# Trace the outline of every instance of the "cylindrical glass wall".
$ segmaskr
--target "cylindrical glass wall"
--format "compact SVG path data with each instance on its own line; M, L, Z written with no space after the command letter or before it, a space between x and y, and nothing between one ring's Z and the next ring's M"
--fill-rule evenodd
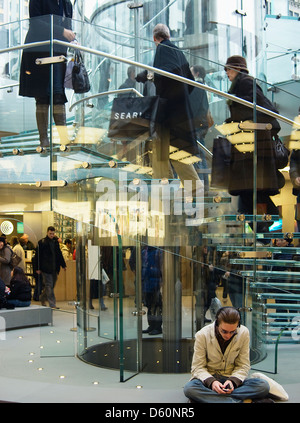
M236 46L247 47L249 66L254 74L252 57L259 58L258 35L245 25L238 27L246 18L240 9L232 15L232 25L225 27L216 11L214 19L208 17L215 2L168 2L162 14L171 28L173 37L184 50L189 64L202 64L208 73L204 81L221 92L207 92L198 86L194 92L211 111L214 123L208 124L207 112L197 128L197 149L190 151L186 139L186 128L179 113L166 130L164 106L154 95L141 97L146 81L153 89L153 80L147 79L137 91L115 92L127 77L128 63L98 55L96 50L132 60L137 56L136 47L140 46L141 67L134 66L136 73L143 71L143 64L152 63L155 51L150 29L161 17L151 20L158 12L155 1L148 4L149 19L144 21L144 10L128 9L126 2L113 2L100 8L93 17L104 15L113 24L105 29L100 22L91 24L73 20L72 25L81 46L89 48L83 54L91 85L91 91L83 95L67 91L69 104L67 120L63 126L49 119L50 150L43 154L37 154L38 135L36 127L19 127L12 139L6 136L2 140L4 169L9 168L11 180L17 177L32 183L46 181L54 187L46 191L51 195L50 208L60 215L76 220L76 235L78 356L89 363L119 370L121 382L139 371L167 373L189 372L195 332L213 319L220 304L242 307L242 320L251 329L251 362L258 363L267 356L267 343L274 343L274 338L269 338L269 326L278 338L277 322L270 305L281 314L287 325L298 309L296 288L282 282L280 278L287 279L287 265L275 256L277 262L270 264L270 254L283 254L282 247L257 245L257 241L276 237L283 238L284 232L293 232L295 198L273 195L281 214L271 215L262 206L256 213L257 198L249 214L238 213L238 195L231 192L225 184L226 162L214 174L213 159L217 157L215 139L228 147L241 162L244 157L247 163L233 179L240 190L244 188L242 176L248 176L247 182L255 186L257 166L254 160L258 130L244 130L228 121L230 100L222 92L227 92L229 85L224 70L227 55L242 52ZM196 26L187 24L187 10L196 17L195 8L201 4L207 12ZM282 188L286 196L291 187L287 173L280 172ZM22 155L12 157L11 144L25 147ZM131 28L117 28L118 7L122 7L122 22ZM142 119L138 119L133 105L147 110ZM291 135L290 121L282 126L282 136ZM269 159L274 152L263 145L259 148ZM145 26L138 41L132 29ZM205 46L196 44L203 34L207 35ZM256 231L258 224L265 224L269 231ZM270 167L266 165L263 179L271 175ZM281 267L270 279L273 265ZM251 110L250 120L255 122L258 115ZM75 48L70 47L67 57L72 57ZM38 163L38 173L29 171ZM238 7L240 2L230 2L230 6ZM27 98L21 109L27 111ZM219 60L221 49L225 59ZM67 136L62 143L61 132ZM192 107L194 117L197 102ZM297 150L297 144L289 147Z

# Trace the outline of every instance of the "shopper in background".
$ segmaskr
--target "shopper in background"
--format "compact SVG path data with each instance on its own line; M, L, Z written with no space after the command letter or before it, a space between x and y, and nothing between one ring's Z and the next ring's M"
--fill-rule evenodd
M7 309L13 309L16 307L12 304L9 304L7 300L7 296L9 291L10 291L8 287L7 287L2 279L0 279L0 309L6 308ZM0 329L3 330L3 325Z
M280 189L284 186L285 182L284 178L277 168L275 158L275 138L280 130L280 124L276 119L260 112L256 112L256 119L258 123L271 123L271 129L256 130L257 144L256 184L257 208L257 214L262 214L279 215L279 209L274 203L271 197L278 194ZM253 151L249 152L239 151L233 144L231 147L231 157L229 173L229 184L228 191L230 195L239 196L238 212L244 214L253 215ZM259 85L255 85L255 93L254 90L253 77L249 75L245 58L238 55L228 57L225 67L226 74L231 84L230 88L228 92L232 95L250 102L256 101L256 104L277 113L275 108L263 93ZM233 100L227 100L227 104L230 112L230 118L226 119L226 123L233 122L253 121L253 110L249 107L243 105ZM272 222L264 222L257 222L257 232L268 232ZM271 239L261 239L261 243L269 243Z
M297 226L297 232L300 232L300 149L295 149L297 150L292 150L292 152L290 156L290 169L289 171L290 179L292 183L293 187L292 191L293 195L295 195L297 199L295 217L296 222ZM300 121L300 106L298 110L298 115L294 120L298 122Z
M11 271L12 275L10 283L10 291L7 295L7 302L17 307L26 307L30 306L31 302L31 285L22 268L17 266Z
M153 178L172 177L173 173L169 161L169 145L194 155L199 153L196 137L190 94L194 87L156 73L154 75L154 82L156 89L156 93L163 101L165 105L165 118L160 126L157 130L162 141L160 144L157 140L153 140L152 157ZM174 44L170 40L170 32L168 27L163 24L157 24L153 30L153 38L156 48L153 67L194 81L188 61L182 51ZM196 183L199 179L197 172L192 164L186 164L175 160L171 160L172 166L180 179L184 185L184 181L192 181L193 187L191 194L195 195L198 187ZM162 120L162 114L158 119Z
M66 239L64 243L60 243L60 247L63 257L66 263L69 260L73 260L72 243L73 242L69 239Z
M25 252L21 245L17 236L13 236L10 241L12 249L21 259L21 260L18 265L25 273Z
M48 130L48 116L51 93L51 88L53 89L53 117L56 125L66 127L66 117L65 104L67 100L64 87L64 80L66 68L66 62L59 62L52 65L48 64L36 65L36 58L51 57L50 46L29 47L23 51L20 73L20 83L19 96L34 97L36 101L36 117L41 147L49 147ZM53 38L67 42L75 41L75 34L71 29L71 20L73 12L71 0L30 0L29 5L30 26L25 40L25 44L41 41L46 41L51 39L51 32L50 15L53 15ZM53 56L66 56L67 48L54 43L53 48ZM51 66L53 66L53 87L51 87L50 75Z
M59 246L59 244L55 235L55 229L52 225L47 228L47 236L39 241L36 251L35 259L37 268L36 273L38 274L42 274L43 289L40 298L42 305L46 304L47 299L51 308L56 308L56 300L54 292L54 288L61 268L66 269L66 264Z
M136 81L135 76L136 78L136 73L135 66L129 66L127 70L127 78L119 87L119 89L134 88L136 88ZM133 92L126 93L117 95L119 96L117 97L134 97L137 95Z
M11 275L11 271L10 262L12 254L12 249L7 245L5 237L1 236L0 239L0 277L8 287L10 285Z
M206 91L202 89L194 87L190 95L190 98L193 112L195 129L198 142L205 146L205 137L207 133L209 128L214 124L213 119L209 109L208 97ZM205 152L199 147L199 151L198 156L202 159L195 164L195 168L198 173L201 180L203 180L206 192L209 188L208 173L208 167ZM205 69L199 65L192 65L191 70L192 74L197 82L204 84L205 82L204 80L206 73Z
M20 243L23 249L26 250L34 250L35 248L34 244L29 240L29 235L24 233L21 237L20 239Z

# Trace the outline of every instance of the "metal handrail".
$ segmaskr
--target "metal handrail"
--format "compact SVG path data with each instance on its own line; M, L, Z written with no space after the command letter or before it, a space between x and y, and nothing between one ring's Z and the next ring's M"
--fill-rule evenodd
M19 86L19 83L12 83L14 84L9 84L2 86L0 86L0 89L7 89Z
M71 112L73 108L82 102L87 101L88 101L91 99L97 98L103 96L107 96L113 94L121 94L130 92L134 93L140 97L143 97L143 95L138 91L134 88L126 88L124 89L112 90L95 94L90 96L85 97L75 102L69 107L69 111Z
M59 45L66 46L64 47L75 49L99 56L108 58L114 61L126 63L126 64L142 68L149 71L178 81L204 90L229 100L237 102L245 106L263 113L290 125L297 125L296 122L279 114L252 103L248 101L206 85L196 81L194 81L154 67L149 65L140 63L129 59L116 56L111 54L86 47L76 45L59 40L53 39L52 42ZM49 45L50 41L46 41L20 45L13 47L2 49L0 53L5 53L11 51L22 49L25 49L38 46Z
M106 57L110 59L118 62L122 62L130 65L142 68L154 73L162 75L170 78L204 90L225 98L239 103L246 106L268 115L290 125L296 125L296 122L281 115L277 113L271 111L260 106L254 104L248 101L227 93L220 91L215 88L211 87L196 81L194 81L154 67L149 65L143 64L126 58L122 58L105 52L101 52L96 50L81 46L75 45L62 41L53 39L53 43L54 43L68 47L73 48L84 51L88 53Z

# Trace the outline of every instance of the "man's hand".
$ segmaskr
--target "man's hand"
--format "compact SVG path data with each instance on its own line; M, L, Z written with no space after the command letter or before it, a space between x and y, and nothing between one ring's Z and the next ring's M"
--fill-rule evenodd
M226 380L223 385L223 389L224 393L230 393L234 390L234 386L232 382L230 380Z
M230 394L234 389L232 382L228 380L223 384L220 382L216 380L212 383L212 390L220 394Z

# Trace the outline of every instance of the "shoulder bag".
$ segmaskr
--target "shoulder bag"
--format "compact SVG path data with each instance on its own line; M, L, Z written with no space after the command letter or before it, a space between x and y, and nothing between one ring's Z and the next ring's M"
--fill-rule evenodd
M91 90L88 74L84 64L82 56L80 52L76 51L74 58L74 63L72 71L72 82L73 88L75 93L85 93Z
M20 257L9 247L11 252L11 258L9 264L12 269L19 265L20 261L21 263L22 258Z

